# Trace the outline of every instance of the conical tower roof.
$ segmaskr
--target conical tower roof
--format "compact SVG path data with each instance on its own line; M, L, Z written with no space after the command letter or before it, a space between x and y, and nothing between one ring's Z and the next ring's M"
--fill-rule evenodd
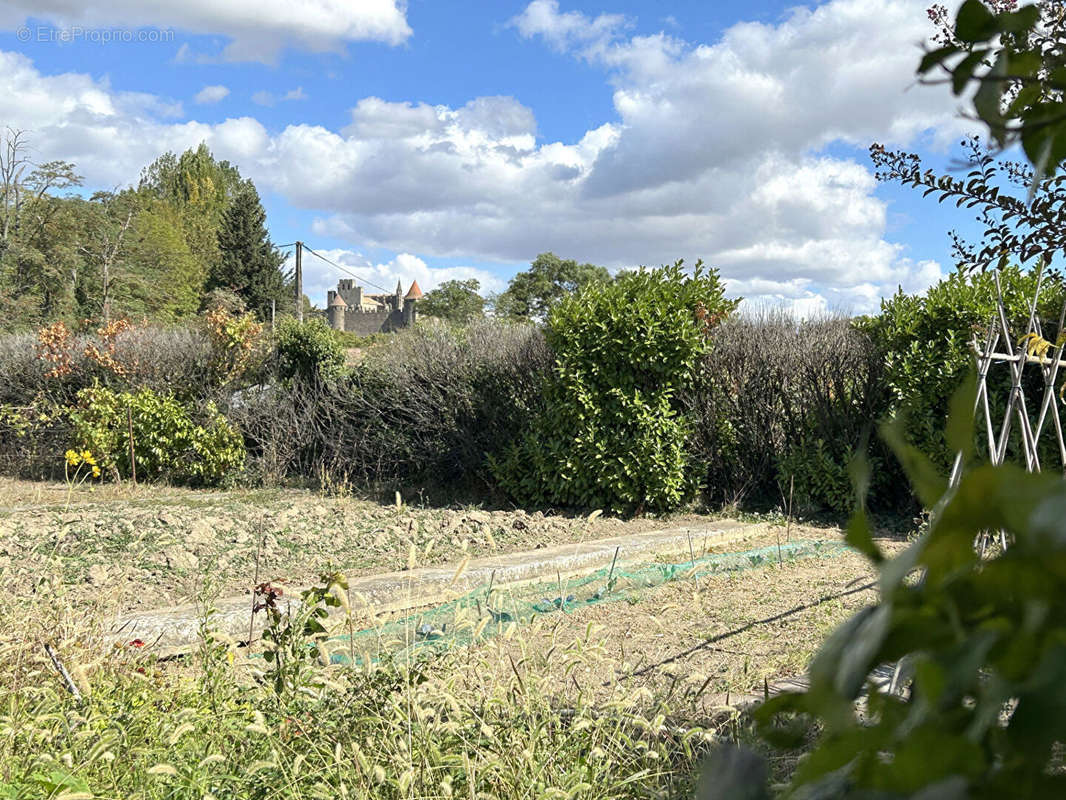
M395 293L398 295L402 295L403 291L402 288L402 284L400 280L398 278L398 281Z
M423 293L418 285L417 280L413 281L409 290L405 296L405 299L418 299L423 297Z

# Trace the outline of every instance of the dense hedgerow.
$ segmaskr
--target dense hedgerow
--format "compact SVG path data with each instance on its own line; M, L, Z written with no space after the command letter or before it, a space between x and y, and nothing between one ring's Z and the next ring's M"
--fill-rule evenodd
M545 329L484 319L468 326L423 325L369 342L347 367L342 338L319 322L283 321L272 340L252 318L215 309L190 328L163 329L114 323L94 333L75 334L57 324L37 333L0 337L0 470L36 476L62 476L62 453L75 442L70 415L81 392L96 387L132 395L149 389L187 407L192 425L211 428L210 402L222 410L246 441L251 469L244 480L272 483L296 479L411 491L430 488L482 498L507 496L529 507L608 507L628 512L675 509L702 491L709 504L783 504L791 492L796 508L849 511L853 501L848 463L862 450L872 462L871 508L897 509L912 502L901 475L870 431L876 422L897 414L905 416L908 435L944 470L954 456L942 437L948 397L973 365L972 338L981 336L996 311L993 275L952 275L922 296L896 294L869 318L798 320L777 314L729 316L716 276L691 277L676 267L625 274L566 298L555 308ZM1024 332L1036 277L1012 268L1001 273L1012 338ZM1046 338L1055 341L1064 293L1061 283L1047 278L1038 311ZM1009 389L1009 369L994 366L989 383L993 417L1001 416ZM1042 386L1034 370L1023 387L1031 407L1038 403ZM1040 455L1044 468L1057 469L1060 457L1048 439Z
M135 325L123 320L114 321L92 332L75 333L60 322L33 333L0 337L0 466L5 472L36 478L55 478L64 476L64 453L69 447L90 448L106 468L103 477L131 477L128 453L129 411L133 414L135 459L142 462L139 479L161 478L199 484L215 484L235 480L242 470L244 449L240 436L215 409L237 389L255 379L264 351L261 327L247 316L215 311L187 328L167 328Z
M693 424L691 448L705 469L706 498L714 504L738 505L746 501L779 504L793 492L796 506L849 511L855 498L847 466L854 455L870 442L877 481L873 492L886 501L896 484L875 438L871 444L870 430L886 411L886 394L881 387L881 358L869 337L856 330L848 318L832 317L798 320L783 312L744 313L728 320L715 332L713 346L685 400Z

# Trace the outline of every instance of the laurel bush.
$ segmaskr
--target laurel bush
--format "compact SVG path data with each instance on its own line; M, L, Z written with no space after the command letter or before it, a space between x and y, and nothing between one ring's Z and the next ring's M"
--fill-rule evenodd
M681 393L691 386L701 358L708 350L712 330L736 305L725 299L717 271L704 271L701 262L688 274L680 262L658 269L623 272L610 282L594 282L556 304L549 316L545 334L556 364L544 387L544 408L521 438L490 464L503 489L521 505L602 508L623 512L663 511L677 508L697 492L700 474L693 466L688 446L690 423L682 410Z

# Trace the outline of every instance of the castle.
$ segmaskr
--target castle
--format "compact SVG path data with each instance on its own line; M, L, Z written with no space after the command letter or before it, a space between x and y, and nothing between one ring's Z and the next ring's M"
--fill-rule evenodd
M394 294L368 294L351 279L340 279L336 290L328 291L326 317L329 326L337 330L350 332L363 336L380 332L388 332L413 325L416 319L416 302L424 295L415 280L405 295L399 280Z

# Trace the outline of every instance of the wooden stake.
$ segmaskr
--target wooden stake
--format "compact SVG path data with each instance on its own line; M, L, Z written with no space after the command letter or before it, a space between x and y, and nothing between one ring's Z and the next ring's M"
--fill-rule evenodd
M613 557L607 581L608 586L610 585L618 555L620 550L620 546L617 546Z
M135 454L134 441L132 422L132 407L127 405L128 429L128 436L129 452L131 468L131 477L133 485L137 486Z
M54 666L62 678L68 690L72 695L76 701L81 702L82 696L77 686L67 670L60 660L58 655L49 643L45 642L43 646Z
M790 489L788 507L788 511L786 523L786 542L790 542L790 532L792 516L794 481L794 473L790 477Z

